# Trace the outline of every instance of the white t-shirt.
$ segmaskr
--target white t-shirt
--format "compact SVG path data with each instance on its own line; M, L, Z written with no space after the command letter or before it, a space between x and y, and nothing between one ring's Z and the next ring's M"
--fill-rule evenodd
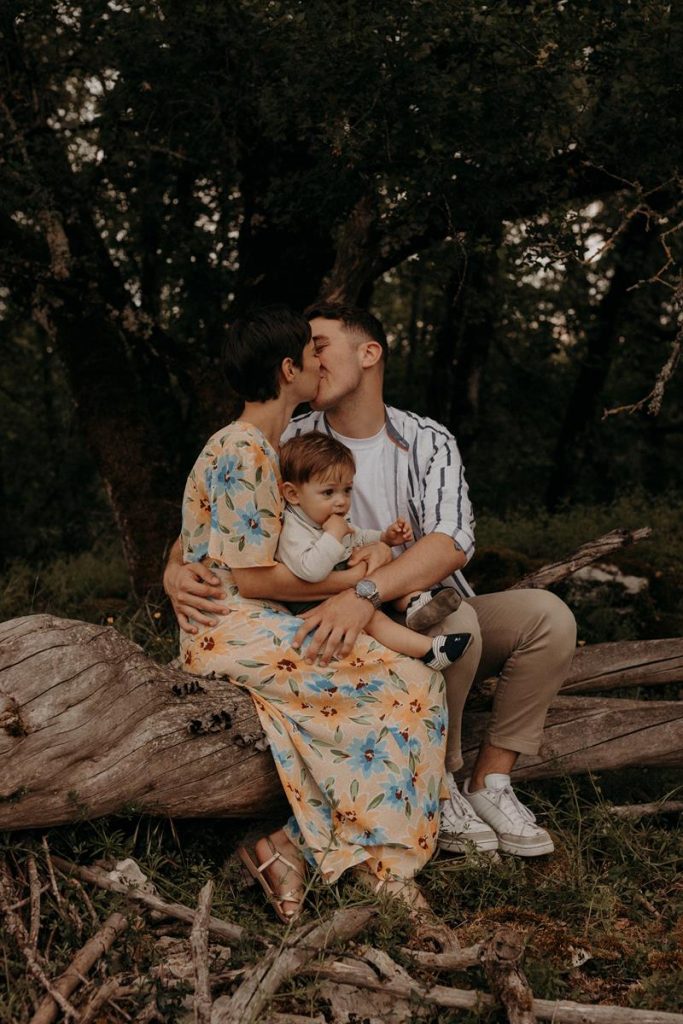
M351 507L351 522L362 523L365 528L383 531L398 518L399 512L394 503L394 488L390 487L386 475L390 472L393 461L392 444L388 437L385 425L377 434L369 438L358 439L346 437L329 428L332 435L352 451L356 464Z

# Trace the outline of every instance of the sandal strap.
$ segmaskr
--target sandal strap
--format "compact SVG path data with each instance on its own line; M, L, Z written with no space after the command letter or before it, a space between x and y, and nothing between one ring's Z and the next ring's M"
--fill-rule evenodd
M264 861L259 865L257 870L260 872L264 871L274 863L279 861L287 866L291 870L301 877L297 868L278 851L276 851L268 860Z

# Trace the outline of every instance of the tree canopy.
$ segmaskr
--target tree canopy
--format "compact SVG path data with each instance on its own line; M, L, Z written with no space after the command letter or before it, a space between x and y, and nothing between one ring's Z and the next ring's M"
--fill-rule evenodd
M444 0L362 3L357 0L239 0L189 3L176 0L32 0L4 5L0 14L2 45L0 267L6 357L0 380L0 419L9 426L0 453L0 482L6 491L6 554L23 553L19 491L37 517L45 490L32 482L30 463L53 444L65 457L44 470L65 514L78 503L70 492L81 487L85 509L96 500L86 460L68 440L69 403L113 508L134 582L141 592L158 579L161 551L177 530L181 484L198 444L229 415L231 404L218 367L222 336L231 316L253 303L282 300L300 308L320 294L370 305L393 332L389 398L441 419L457 432L484 502L505 506L514 495L557 505L575 496L608 497L622 484L679 485L681 423L673 378L660 415L600 418L603 406L634 403L647 394L680 337L681 155L681 12L660 0L542 0L457 4Z

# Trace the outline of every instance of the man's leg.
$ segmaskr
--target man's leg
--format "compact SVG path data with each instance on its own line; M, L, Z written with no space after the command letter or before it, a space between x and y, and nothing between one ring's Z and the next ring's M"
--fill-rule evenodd
M477 672L478 680L500 672L486 735L477 755L471 778L465 784L464 795L480 817L497 832L501 849L530 857L552 851L553 845L548 833L534 825L534 816L515 797L510 785L510 773L519 753L536 754L540 748L547 711L569 670L575 648L576 628L572 613L560 599L545 591L521 590L481 596L470 601L477 613L482 636L482 654Z
M481 817L480 803L474 794L477 789L486 790L486 777L492 777L494 784L509 783L509 774L519 753L536 753L540 746L547 709L568 671L575 647L575 624L571 612L557 597L544 591L528 590L506 592L467 599L459 609L438 625L439 630L466 629L479 639L480 646L445 672L450 723L446 760L447 771L453 772L462 766L460 735L462 712L473 677L468 675L477 654L474 672L477 681L500 673L487 735L480 748L466 795ZM439 845L457 851L460 837L468 838L474 827L462 810L462 798L451 776L452 811L444 814ZM531 854L534 840L503 840L501 844L512 852ZM537 838L535 854L552 845L550 839ZM534 834L533 826L521 828L524 834ZM471 614L476 614L477 627Z

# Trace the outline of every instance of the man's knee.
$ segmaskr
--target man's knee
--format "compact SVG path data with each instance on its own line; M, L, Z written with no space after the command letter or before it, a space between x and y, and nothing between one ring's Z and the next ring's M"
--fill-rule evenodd
M538 592L543 598L544 610L553 633L560 642L566 642L573 649L576 645L577 627L574 615L566 603L554 594L549 592Z

